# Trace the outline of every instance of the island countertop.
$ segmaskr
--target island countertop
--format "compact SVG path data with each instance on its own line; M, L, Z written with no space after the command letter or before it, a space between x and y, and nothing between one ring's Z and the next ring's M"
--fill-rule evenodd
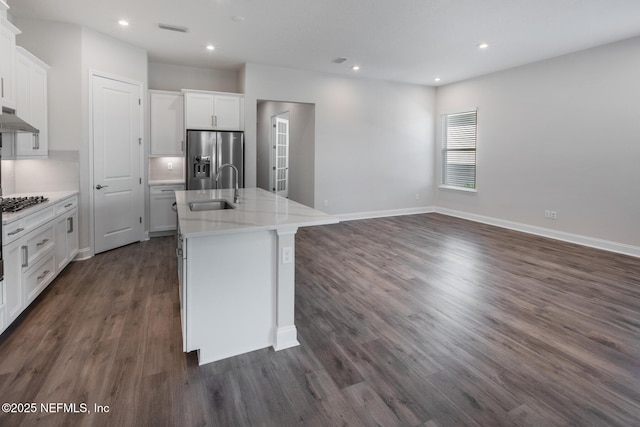
M321 225L337 223L338 219L322 212L258 188L239 189L239 203L233 203L234 190L230 189L212 190L198 190L176 191L176 203L180 233L185 237L197 237L258 231ZM236 208L231 209L200 211L191 211L188 203L213 199L224 199Z

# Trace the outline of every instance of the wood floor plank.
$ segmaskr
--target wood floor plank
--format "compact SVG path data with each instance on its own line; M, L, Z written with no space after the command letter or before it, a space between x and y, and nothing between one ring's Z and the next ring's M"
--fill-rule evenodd
M49 287L0 338L0 395L5 402L97 404L109 407L109 413L0 413L1 426L134 426L331 426L335 425L470 426L640 426L640 259L624 256L436 214L425 214L345 222L333 225L300 229L296 236L296 322L301 346L278 352L265 349L198 367L196 353L183 354L173 237L164 237L123 247L68 266Z

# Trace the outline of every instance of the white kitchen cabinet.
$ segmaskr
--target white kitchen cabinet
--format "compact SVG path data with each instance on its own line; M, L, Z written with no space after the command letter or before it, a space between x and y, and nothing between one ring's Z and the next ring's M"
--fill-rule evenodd
M185 129L192 129L215 130L229 130L240 131L244 130L244 96L241 94L201 91L183 90L185 106Z
M155 185L150 187L150 232L163 232L176 230L177 218L176 212L172 206L175 201L175 191L184 190L184 185Z
M179 92L161 91L149 90L149 97L150 119L150 154L156 156L175 156L184 154L184 139L185 135L184 124L184 96Z
M16 47L16 68L17 72L16 87L16 114L25 121L38 129L40 133L20 133L16 135L15 155L16 159L27 158L40 158L48 156L48 119L47 74L50 67L21 47Z
M56 216L54 228L55 232L56 260L56 270L59 274L74 258L77 254L79 249L78 240L78 230L77 223L78 219L77 200L77 196L58 204L56 211Z
M24 310L25 306L22 294L22 258L21 241L18 240L7 245L3 245L4 275L4 283L6 295L6 304L7 326L11 324Z
M53 225L49 222L26 234L22 237L3 247L3 256L5 264L5 281L7 296L7 308L8 324L15 320L30 303L38 296L55 277ZM22 226L16 230L26 231Z
M15 214L17 218L8 221L3 228L4 288L4 305L6 326L10 325L24 310L55 278L62 268L72 260L78 252L77 215L77 195L63 196L57 201L37 207L33 212L25 215Z
M2 60L0 62L0 97L2 101L2 106L14 109L16 109L16 35L22 32L12 24L2 15L0 18L0 51Z
M54 253L53 249L48 252L43 254L43 257L34 264L29 266L23 273L23 298L27 307L38 295L55 279L56 275L55 253Z
M4 285L4 280L0 280L0 334L7 328L6 299L6 295Z

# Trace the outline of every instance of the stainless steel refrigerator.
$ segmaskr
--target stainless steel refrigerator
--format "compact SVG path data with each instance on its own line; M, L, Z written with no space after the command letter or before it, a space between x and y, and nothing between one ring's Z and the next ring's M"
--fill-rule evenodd
M187 130L186 159L186 190L192 190L226 188L234 188L235 181L234 170L228 167L222 170L217 185L215 179L220 167L228 162L237 168L238 174L238 187L244 187L244 145L242 132L226 132Z

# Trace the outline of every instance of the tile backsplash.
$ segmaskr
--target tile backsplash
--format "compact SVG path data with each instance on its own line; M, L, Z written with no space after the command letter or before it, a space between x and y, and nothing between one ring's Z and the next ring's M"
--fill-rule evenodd
M164 180L184 180L185 169L184 168L184 157L153 157L149 159L149 181Z

